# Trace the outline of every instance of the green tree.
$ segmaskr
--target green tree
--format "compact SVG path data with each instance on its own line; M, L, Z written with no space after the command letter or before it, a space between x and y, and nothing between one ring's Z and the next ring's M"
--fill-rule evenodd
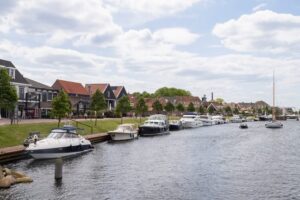
M16 104L18 100L17 93L15 87L10 84L11 78L8 73L6 69L0 69L0 113L2 108L8 110L11 121L11 125L13 123L14 111Z
M106 103L104 95L97 89L95 93L93 95L91 99L91 103L90 108L93 112L94 110L95 116L95 126L97 126L97 121L98 115L99 113L104 111L107 107L107 103Z
M143 97L140 97L137 102L135 109L136 115L137 113L140 117L140 122L141 124L141 119L142 115L148 111L148 106L147 106Z
M185 110L185 109L182 103L179 103L178 105L177 103L176 110L180 112L184 112Z
M152 104L153 111L157 112L155 113L161 113L159 112L163 111L163 107L161 103L157 100Z
M168 102L165 107L165 111L169 113L171 113L172 116L172 112L175 110L175 106L170 102Z
M224 99L220 98L218 98L214 101L217 103L222 105L224 103Z
M195 110L194 104L191 102L190 102L187 108L187 111L190 112L194 112Z
M233 111L233 114L239 114L239 110L236 106Z
M200 105L199 109L198 107L198 111L201 115L205 114L205 109L203 105Z
M232 110L230 106L227 106L224 108L226 115L231 116L232 114Z
M262 109L260 107L259 109L258 107L257 112L259 115L263 113Z
M207 109L207 111L210 115L214 113L215 110L214 110L213 106L209 106Z
M63 91L60 91L58 95L53 99L52 104L52 110L51 114L58 119L58 128L60 125L61 120L64 116L65 118L71 110L71 103L70 103L68 95L62 90Z
M155 91L154 95L157 97L163 97L180 96L191 96L191 93L188 91L181 89L164 87L163 88L159 88L159 89Z
M129 97L128 99L128 96L124 96L120 98L117 104L116 111L116 113L120 114L121 118L121 125L123 122L123 115L127 114L131 109Z

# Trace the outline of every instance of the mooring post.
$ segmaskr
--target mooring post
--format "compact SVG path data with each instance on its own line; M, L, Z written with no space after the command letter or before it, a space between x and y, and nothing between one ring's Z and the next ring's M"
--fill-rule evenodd
M55 179L58 180L62 179L63 163L63 162L62 158L57 158L55 161Z

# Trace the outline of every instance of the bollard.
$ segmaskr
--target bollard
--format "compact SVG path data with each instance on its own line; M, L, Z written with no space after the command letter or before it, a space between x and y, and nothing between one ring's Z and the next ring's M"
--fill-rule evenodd
M62 158L57 158L55 161L55 179L58 180L62 179L63 163L63 162Z

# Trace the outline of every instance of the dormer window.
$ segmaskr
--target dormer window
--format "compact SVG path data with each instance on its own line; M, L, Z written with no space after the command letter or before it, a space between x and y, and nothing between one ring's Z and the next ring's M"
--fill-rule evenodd
M8 73L9 71L9 76L13 79L15 79L15 69L11 68L9 68Z

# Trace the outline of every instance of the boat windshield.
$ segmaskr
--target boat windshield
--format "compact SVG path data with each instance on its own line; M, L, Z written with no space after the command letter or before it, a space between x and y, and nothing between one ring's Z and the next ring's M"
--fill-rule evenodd
M59 139L62 138L76 138L79 136L75 134L73 134L62 132L51 132L48 136L47 138Z
M119 125L118 130L127 131L131 131L133 128L130 126L120 126Z

